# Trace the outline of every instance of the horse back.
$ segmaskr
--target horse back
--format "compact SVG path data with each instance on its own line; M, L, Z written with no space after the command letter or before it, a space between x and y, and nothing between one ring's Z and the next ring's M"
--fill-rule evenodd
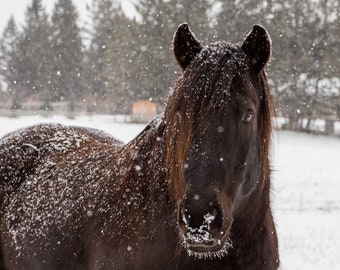
M94 141L106 144L114 151L122 145L122 142L114 138L107 133L93 128L77 127L73 126L69 127L58 124L41 124L17 130L4 136L0 141L0 205L2 204L6 195L13 191L25 181L40 160L49 155L58 155L77 150L84 145Z

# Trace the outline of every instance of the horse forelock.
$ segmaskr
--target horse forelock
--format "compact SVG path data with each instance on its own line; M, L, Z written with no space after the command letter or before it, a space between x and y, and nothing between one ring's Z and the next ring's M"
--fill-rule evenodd
M166 131L166 154L167 176L170 195L176 203L183 197L184 191L184 171L187 153L196 130L202 122L213 116L214 112L221 111L227 111L231 99L230 92L236 79L249 80L249 78L244 78L245 74L249 74L250 65L247 57L242 51L239 46L222 42L218 42L204 48L196 58L176 81L173 93L170 97L165 111ZM262 176L263 184L269 177L269 148L271 136L271 124L272 100L266 77L265 72L261 71L257 78L260 86L261 114L260 136L261 142L261 158ZM245 96L255 94L244 92Z

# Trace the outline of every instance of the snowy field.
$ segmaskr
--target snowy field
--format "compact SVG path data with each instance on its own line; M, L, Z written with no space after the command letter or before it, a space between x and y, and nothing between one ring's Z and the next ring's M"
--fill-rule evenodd
M281 270L318 270L323 269L328 270L339 269L340 261L340 139L330 137L309 135L290 132L281 132L275 133L273 146L272 161L273 172L272 177L273 181L273 195L272 199L275 219L277 224L281 258ZM19 118L10 118L0 117L0 136L21 127L42 122L57 122L72 125L78 125L92 127L107 131L125 142L130 140L143 129L144 125L140 124L123 124L113 123L113 116L82 116L72 120L59 116L48 118L42 118L38 116L24 116Z

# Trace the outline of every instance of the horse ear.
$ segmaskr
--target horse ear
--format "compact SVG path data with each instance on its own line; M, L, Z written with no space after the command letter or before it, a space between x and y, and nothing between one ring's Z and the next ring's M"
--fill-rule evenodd
M269 34L265 28L259 25L254 25L252 29L248 34L245 39L241 47L244 51L249 57L254 70L257 74L261 71L269 60L271 53L271 40Z
M177 61L182 68L184 70L190 63L197 54L201 51L203 47L195 36L191 31L188 25L188 24L185 23L180 25L174 35L174 53L177 60Z

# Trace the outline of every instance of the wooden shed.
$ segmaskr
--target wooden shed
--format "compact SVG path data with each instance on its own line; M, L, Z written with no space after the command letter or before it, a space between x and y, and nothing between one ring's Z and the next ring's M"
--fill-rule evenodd
M146 100L142 100L136 102L132 104L131 114L131 118L133 122L145 122L149 121L154 117L156 116L157 112L157 107L156 103Z

